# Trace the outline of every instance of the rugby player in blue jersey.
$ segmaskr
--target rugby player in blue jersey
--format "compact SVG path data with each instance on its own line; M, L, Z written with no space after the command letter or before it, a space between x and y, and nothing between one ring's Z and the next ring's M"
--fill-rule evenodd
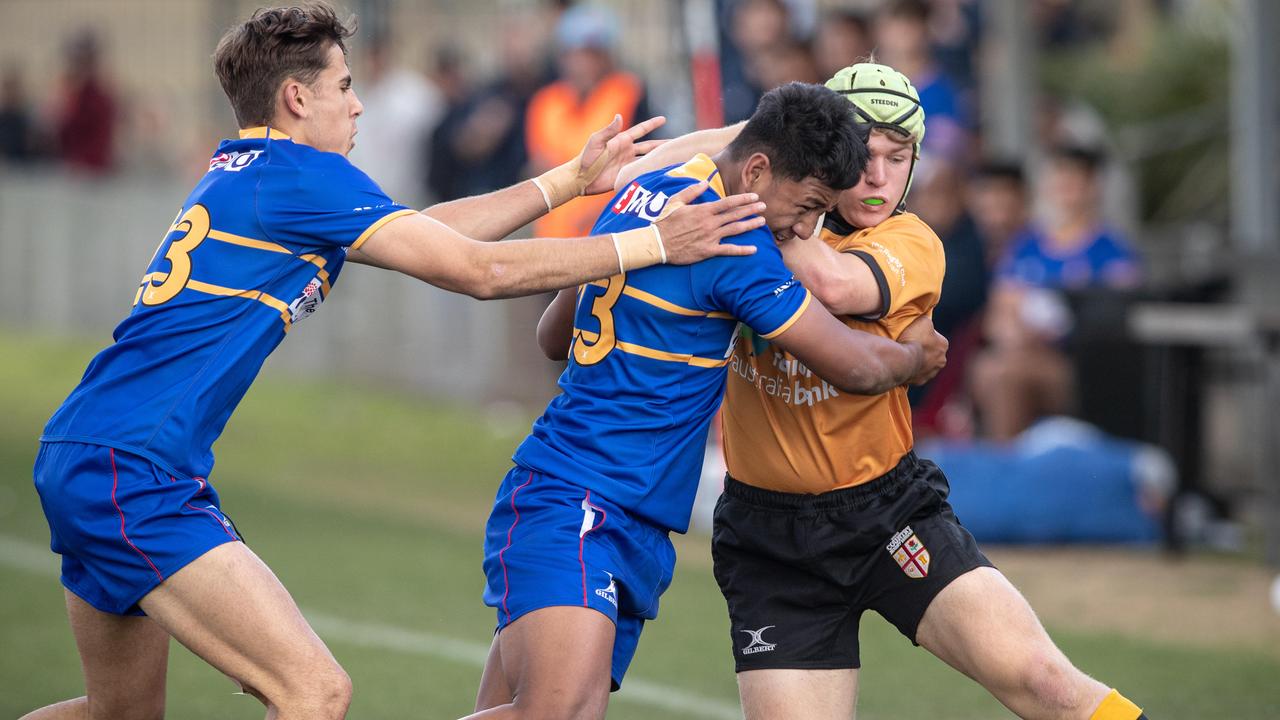
M736 140L715 156L698 155L683 164L642 175L619 192L594 226L598 233L644 228L678 206L687 187L710 184L694 202L712 202L731 193L753 191L764 200L766 225L730 239L758 250L752 259L735 263L714 258L687 266L628 271L560 294L544 316L538 335L544 351L570 359L556 396L514 454L515 465L499 488L485 543L486 603L497 610L498 626L478 694L476 718L602 718L611 689L620 686L645 622L657 616L660 597L672 579L675 557L669 533L687 531L710 421L724 394L727 364L740 325L790 351L837 392L879 394L904 383L926 381L944 364L946 345L925 314L895 341L849 329L812 298L784 265L777 240L811 235L820 216L834 205L839 192L855 185L869 156L850 103L826 87L793 83L767 93Z
M573 196L610 189L619 166L650 146L635 141L661 122L659 118L620 133L620 120L592 137L580 158L540 177L495 193L417 212L395 203L347 160L362 107L351 87L343 42L352 32L326 4L261 11L223 36L215 54L215 68L241 127L240 138L221 143L201 181L183 203L138 286L132 310L115 330L113 344L95 357L78 386L45 427L34 480L61 563L68 615L82 661L87 695L35 711L26 718L162 718L169 639L173 637L263 701L269 718L300 720L344 717L350 700L350 680L308 624L279 580L240 539L207 479L213 466L212 445L268 355L294 325L316 311L348 259L400 271L444 288L484 298L540 293L655 264L752 253L751 249L718 241L759 225L757 198L743 196L709 206L693 203L700 186L676 196L690 205L660 222L656 235L649 227L597 237L482 243L499 238Z

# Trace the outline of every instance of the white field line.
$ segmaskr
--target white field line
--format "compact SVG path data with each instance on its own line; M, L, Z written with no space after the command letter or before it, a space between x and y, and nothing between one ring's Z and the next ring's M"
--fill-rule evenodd
M303 612L317 633L328 640L340 643L441 659L482 669L489 649L488 645L406 628L373 622L358 621L304 609ZM742 714L736 704L702 696L670 686L629 676L614 699L693 717L721 720L741 720ZM57 556L44 547L0 534L0 564L13 569L54 578L60 574Z

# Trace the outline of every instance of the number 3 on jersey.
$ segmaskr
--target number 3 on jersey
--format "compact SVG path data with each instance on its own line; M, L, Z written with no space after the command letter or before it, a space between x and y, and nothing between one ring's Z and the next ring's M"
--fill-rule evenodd
M581 365L592 365L602 361L617 345L612 309L622 294L625 284L625 274L620 274L609 278L605 283L605 292L593 298L590 314L599 322L599 335L575 328L575 340L573 344L573 353L575 361ZM593 341L588 342L588 337L595 336Z
M150 273L144 279L139 291L139 298L144 305L151 306L163 304L177 295L187 284L191 277L192 269L190 254L203 242L210 232L211 221L208 210L197 203L180 216L171 226L166 236L178 231L182 234L172 240L163 258L169 261L170 268L167 273L160 271Z

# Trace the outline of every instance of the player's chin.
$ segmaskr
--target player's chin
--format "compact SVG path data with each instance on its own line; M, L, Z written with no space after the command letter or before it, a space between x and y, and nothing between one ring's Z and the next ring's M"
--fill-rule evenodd
M888 203L878 206L868 206L860 203L854 212L854 217L849 219L856 227L865 228L877 225L890 217L892 213L892 207Z

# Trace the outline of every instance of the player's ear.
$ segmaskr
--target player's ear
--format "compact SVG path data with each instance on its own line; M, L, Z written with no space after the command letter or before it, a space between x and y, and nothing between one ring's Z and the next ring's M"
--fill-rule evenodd
M768 156L760 152L754 152L745 162L742 169L744 186L748 191L757 191L757 184L770 178L771 163Z
M284 82L281 89L282 102L289 114L298 117L306 117L309 111L309 103L310 99L305 84L290 76Z

